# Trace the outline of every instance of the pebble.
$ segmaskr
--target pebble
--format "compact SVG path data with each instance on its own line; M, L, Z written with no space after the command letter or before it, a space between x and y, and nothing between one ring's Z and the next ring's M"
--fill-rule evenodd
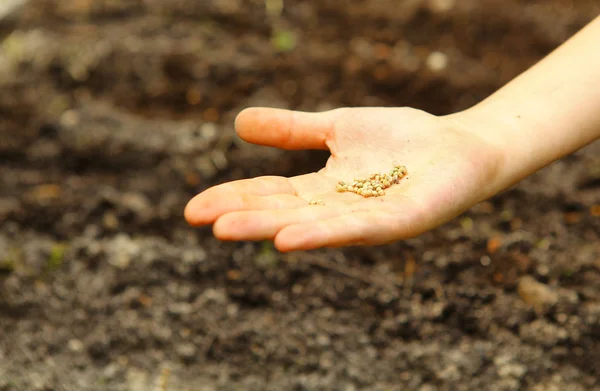
M538 312L542 312L546 310L557 303L558 299L558 295L548 286L535 280L532 276L523 276L518 283L518 292L523 301L531 306Z
M560 343L565 341L570 337L575 340L577 337L576 333L569 333L565 328L549 322L544 319L537 319L532 322L521 325L519 329L519 335L523 341L544 346L550 348Z
M133 192L123 194L121 198L121 204L127 209L132 211L137 214L140 214L150 209L151 208L151 204L147 197L142 194Z
M103 370L102 372L104 377L105 377L109 380L110 380L114 379L121 370L120 366L118 363L112 362L106 366Z
M331 342L330 338L325 334L318 334L316 340L317 344L321 346L329 346Z
M434 12L442 13L450 11L455 5L455 0L430 0L428 5L430 9Z
M442 71L447 68L448 64L448 59L447 55L443 53L438 51L434 51L427 56L426 63L427 67L432 71L437 73Z
M141 246L126 234L119 234L113 239L111 244L108 258L108 262L112 265L120 269L126 269L130 264L132 259L138 256L141 252Z
M80 117L79 113L75 110L66 110L61 116L59 120L60 124L61 125L67 127L73 127L78 125L80 121Z
M188 362L191 361L196 358L197 354L197 350L196 346L191 343L181 343L183 344L176 345L175 349L179 357L183 360Z
M201 137L202 137L210 141L212 141L216 138L217 134L217 128L215 124L213 123L207 122L200 126L200 131Z
M183 302L179 303L174 303L168 306L168 310L171 314L178 315L189 315L192 311L193 309L191 304Z
M524 376L527 371L525 366L515 361L514 357L509 355L500 355L494 359L494 364L497 368L496 370L499 376L504 378L509 377L519 379Z
M84 346L83 342L78 339L72 339L68 341L68 347L70 351L77 353L83 351L84 347Z

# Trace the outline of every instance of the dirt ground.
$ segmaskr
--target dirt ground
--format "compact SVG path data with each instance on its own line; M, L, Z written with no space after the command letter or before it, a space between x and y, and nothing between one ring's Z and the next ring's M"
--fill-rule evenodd
M189 198L208 186L228 180L266 174L294 175L318 169L328 156L314 152L287 152L247 145L235 137L232 126L237 111L257 105L320 111L340 106L409 105L441 115L469 107L534 63L600 13L598 0L403 0L286 0L280 14L275 0L34 0L0 25L0 390L420 390L600 390L600 147L597 143L554 164L502 194L475 207L448 224L421 237L388 246L280 254L268 243L219 243L208 229L192 229L185 224L181 213Z

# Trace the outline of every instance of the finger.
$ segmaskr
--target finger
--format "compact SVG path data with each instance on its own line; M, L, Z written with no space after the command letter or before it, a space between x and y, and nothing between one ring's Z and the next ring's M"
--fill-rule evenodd
M236 181L225 183L208 189L194 197L187 205L184 212L184 216L188 223L195 226L213 223L218 216L231 211L247 209L276 209L284 207L291 207L302 201L296 195L294 188L288 179L283 177L263 177ZM281 195L281 197L268 197L274 195Z
M279 231L274 240L276 248L283 252L299 250L310 250L325 247L337 247L355 245L373 245L386 244L398 240L416 236L422 231L418 229L422 217L417 210L401 213L395 213L393 209L388 210L384 208L374 209L368 210L362 210L352 213L312 222L289 225Z
M236 131L241 138L251 143L291 150L310 149L328 149L326 141L332 137L335 116L339 114L339 110L335 110L318 113L311 113L269 108L250 108L242 111L237 117L235 123Z
M281 229L291 224L297 224L317 221L348 213L350 206L345 205L329 206L314 205L295 209L277 210L255 211L242 211L229 213L224 215L217 219L213 227L214 236L221 240L231 240L235 241L250 240L272 240Z
M299 250L310 250L325 247L335 247L353 245L365 245L380 241L385 237L389 237L390 222L391 218L378 216L370 212L364 211L352 214L348 214L314 222L308 222L290 225L279 231L275 238L275 245L278 250L285 252Z

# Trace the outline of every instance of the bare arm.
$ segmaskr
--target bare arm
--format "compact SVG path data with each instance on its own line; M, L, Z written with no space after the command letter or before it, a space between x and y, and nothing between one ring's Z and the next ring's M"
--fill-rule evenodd
M485 137L502 146L506 153L504 168L498 179L496 191L506 188L554 161L579 149L600 137L600 16L551 54L476 106L458 115L478 124Z

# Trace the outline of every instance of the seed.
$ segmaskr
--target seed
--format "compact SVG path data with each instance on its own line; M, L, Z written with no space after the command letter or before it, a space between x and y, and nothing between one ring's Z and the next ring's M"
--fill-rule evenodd
M384 190L399 182L407 173L406 167L397 164L389 173L375 173L366 178L355 178L353 182L348 186L344 182L340 181L336 187L337 192L353 192L364 197L382 196L386 194ZM321 204L316 202L313 204Z

